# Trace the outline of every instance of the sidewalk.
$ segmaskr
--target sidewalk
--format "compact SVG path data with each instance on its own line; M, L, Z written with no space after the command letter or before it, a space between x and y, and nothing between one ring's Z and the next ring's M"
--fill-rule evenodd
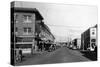
M83 56L88 58L93 61L96 61L97 59L97 52L87 51L82 51L80 52L84 55Z
M41 55L45 53L47 53L47 51L34 51L31 53L27 53L23 54L24 57L35 56Z
M23 57L22 62L20 63L15 64L17 65L21 65L25 64L23 65L28 64L29 61L29 63L32 62L32 63L35 62L33 63L40 61L38 60L45 58L43 57L47 55L51 52L43 51L34 51L33 54L29 54L28 52L28 54L24 54Z

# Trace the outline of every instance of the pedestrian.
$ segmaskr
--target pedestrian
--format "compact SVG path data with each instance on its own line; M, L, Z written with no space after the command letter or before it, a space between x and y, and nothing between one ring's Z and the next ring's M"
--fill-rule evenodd
M20 61L22 61L22 50L20 48L19 53L20 57Z
M42 50L42 41L41 40L39 45L40 47L41 52Z
M44 42L42 40L42 52L44 49Z
M50 51L51 44L50 41L48 41L47 50Z

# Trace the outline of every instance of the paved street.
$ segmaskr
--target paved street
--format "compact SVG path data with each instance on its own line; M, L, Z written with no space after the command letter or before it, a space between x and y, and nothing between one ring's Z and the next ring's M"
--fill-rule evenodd
M76 50L72 50L67 48L68 47L63 47L61 48L60 48L52 52L44 52L40 54L29 55L25 57L24 58L22 62L17 64L18 65L27 65L40 64L45 64L54 63L58 63L71 62L76 62L87 61L91 61L83 56L82 55L81 53Z

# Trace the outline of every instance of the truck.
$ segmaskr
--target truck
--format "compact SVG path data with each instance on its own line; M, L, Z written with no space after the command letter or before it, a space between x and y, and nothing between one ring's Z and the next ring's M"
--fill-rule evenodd
M72 46L73 44L72 49L80 49L81 43L81 39L79 38L75 38L72 42Z

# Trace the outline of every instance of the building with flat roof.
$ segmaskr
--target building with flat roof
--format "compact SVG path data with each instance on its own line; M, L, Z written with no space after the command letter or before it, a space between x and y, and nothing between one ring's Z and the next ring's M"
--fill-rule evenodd
M97 46L97 25L92 27L91 27L85 31L81 34L81 49L84 50L94 51L96 46Z
M34 43L37 42L38 42L42 40L43 41L49 41L47 40L54 42L55 37L54 37L49 28L43 21L43 18L39 12L36 8L24 8L16 7L12 7L11 10L11 37L12 47L15 48L29 48L33 49L35 45L36 47L38 43ZM39 48L34 48L37 49Z
M37 9L33 8L25 8L13 7L15 8L11 8L12 14L12 21L11 19L12 28L11 29L13 30L11 30L14 35L15 39L14 43L15 42L16 43L15 48L32 48L30 47L34 46L35 32L35 25L36 21L42 21L43 19L43 18L40 14Z

